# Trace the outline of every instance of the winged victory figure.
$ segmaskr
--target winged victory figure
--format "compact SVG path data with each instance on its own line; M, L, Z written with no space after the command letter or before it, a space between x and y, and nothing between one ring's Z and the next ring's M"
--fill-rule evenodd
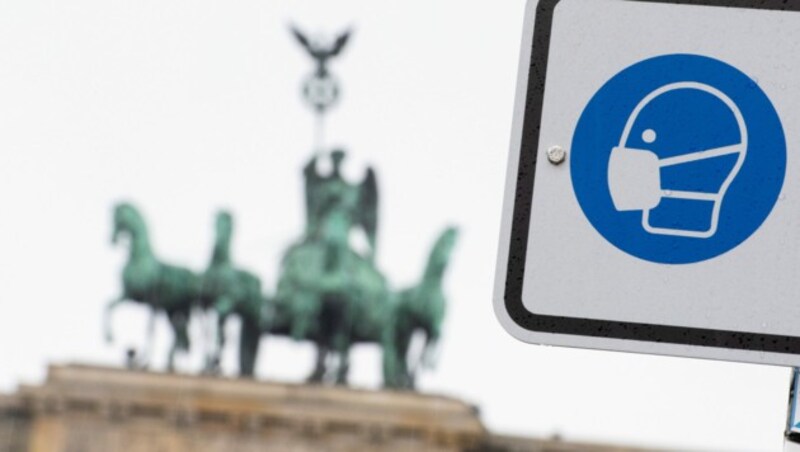
M307 236L327 240L348 241L351 230L359 228L365 233L369 247L366 258L373 260L376 252L377 238L378 192L376 174L372 168L368 168L363 181L358 185L351 184L344 179L341 170L342 163L346 155L344 151L336 150L331 153L333 167L330 175L319 175L317 168L318 157L313 157L305 167L307 223ZM350 245L342 242L343 247Z

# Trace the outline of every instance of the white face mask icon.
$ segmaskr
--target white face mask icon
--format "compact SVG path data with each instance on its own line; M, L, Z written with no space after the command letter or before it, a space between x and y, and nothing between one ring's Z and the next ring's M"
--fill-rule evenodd
M608 184L613 203L617 211L642 211L642 226L648 233L662 235L697 238L705 239L713 236L717 231L722 204L727 190L738 174L745 160L748 145L747 130L742 113L736 104L724 93L711 86L695 82L681 82L666 85L652 92L637 105L628 120L618 146L611 151L608 169ZM734 116L739 129L740 141L736 144L662 158L651 150L628 147L632 130L643 109L661 95L678 90L698 90L711 95L723 102ZM661 173L662 169L699 162L725 156L736 156L736 161L719 188L712 191L674 190L663 186ZM655 226L651 224L651 211L659 205L663 199L698 201L711 203L711 217L707 226L699 230L665 226ZM652 143L656 140L657 130L647 129L642 133L642 140L646 143Z

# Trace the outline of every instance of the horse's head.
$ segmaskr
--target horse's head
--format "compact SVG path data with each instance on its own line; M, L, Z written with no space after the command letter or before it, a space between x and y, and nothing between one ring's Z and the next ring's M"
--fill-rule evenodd
M214 248L212 256L212 265L218 265L225 264L230 265L230 247L233 230L233 218L231 214L223 210L217 213L215 223L215 237Z
M233 219L231 214L227 211L221 210L216 214L215 229L218 240L223 238L225 241L229 241L233 231Z
M116 244L123 233L132 235L143 231L144 223L142 217L136 208L132 204L126 203L119 203L114 207L113 214L113 228L112 243Z
M449 227L443 231L435 243L430 255L427 272L432 272L439 273L443 272L447 265L457 240L459 233L457 227Z

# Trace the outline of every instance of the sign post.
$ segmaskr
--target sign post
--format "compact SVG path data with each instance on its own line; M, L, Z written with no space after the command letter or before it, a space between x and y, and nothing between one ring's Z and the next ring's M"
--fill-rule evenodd
M762 0L530 0L526 14L494 300L498 320L514 337L533 343L800 367L800 150L800 2Z

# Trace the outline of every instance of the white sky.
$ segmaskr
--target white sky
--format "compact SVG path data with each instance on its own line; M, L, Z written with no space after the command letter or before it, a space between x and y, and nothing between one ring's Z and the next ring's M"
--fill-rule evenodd
M0 351L0 390L11 391L19 383L36 383L44 377L47 363L80 362L120 365L125 347L143 343L146 312L137 306L122 307L114 318L118 341L111 347L102 342L102 306L117 293L126 251L110 246L112 204L121 199L135 200L149 220L155 249L163 259L202 270L211 251L213 213L224 206L236 213L235 260L261 274L268 290L275 286L280 255L301 230L303 219L300 169L312 149L312 117L299 99L299 82L312 68L286 30L290 20L309 30L335 32L352 23L357 31L344 56L332 65L344 84L344 101L329 120L328 142L350 149L348 174L359 179L367 163L377 166L382 197L379 262L396 288L416 282L432 240L446 224L457 223L463 230L446 283L450 301L440 366L420 379L424 391L454 395L478 404L490 429L525 435L560 434L566 438L715 450L780 450L790 371L780 368L541 347L520 344L505 333L493 316L491 298L524 2L463 0L337 1L86 0L66 2L30 0L0 2ZM274 339L263 341L258 370L261 378L298 381L311 369L312 348ZM353 383L372 388L379 383L378 350L366 347L354 351ZM164 321L159 324L157 363L162 366L169 335ZM198 355L181 364L187 369L197 367ZM224 360L229 372L234 363L232 348Z

